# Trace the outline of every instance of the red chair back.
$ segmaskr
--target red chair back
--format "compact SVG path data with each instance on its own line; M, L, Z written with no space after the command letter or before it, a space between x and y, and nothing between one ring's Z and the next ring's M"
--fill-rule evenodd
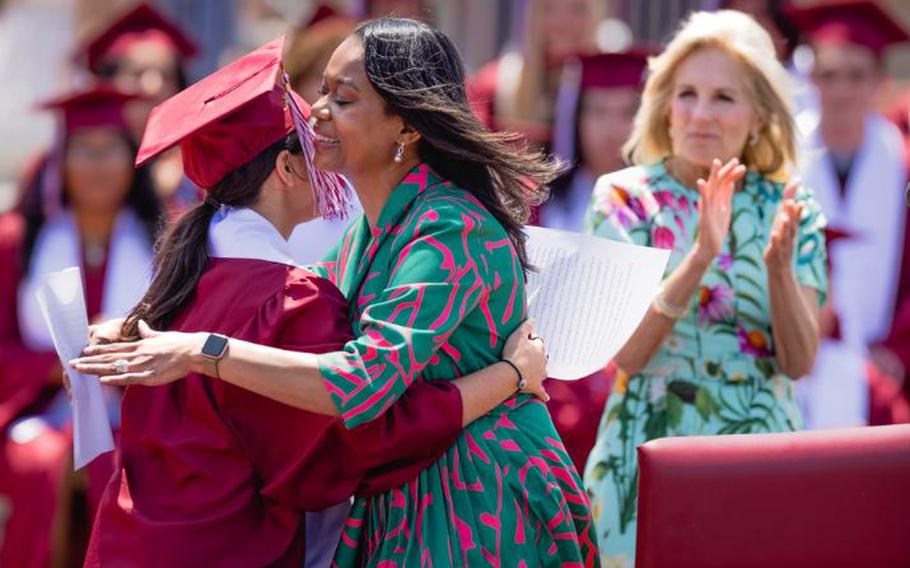
M910 424L812 432L667 438L651 441L639 447L639 494L636 566L642 568L852 567L910 567Z

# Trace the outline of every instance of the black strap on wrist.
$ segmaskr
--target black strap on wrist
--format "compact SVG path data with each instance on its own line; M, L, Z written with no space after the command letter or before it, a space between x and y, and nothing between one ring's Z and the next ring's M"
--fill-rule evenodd
M518 377L517 386L517 391L522 392L527 386L527 382L517 365L507 358L503 358L502 361L512 367L515 371Z

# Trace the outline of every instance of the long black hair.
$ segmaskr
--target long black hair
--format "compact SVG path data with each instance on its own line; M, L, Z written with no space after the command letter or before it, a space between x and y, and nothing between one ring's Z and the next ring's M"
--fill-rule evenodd
M274 169L277 158L284 149L294 154L301 154L301 147L297 134L293 132L264 150L249 162L231 172L209 189L207 199L186 212L162 235L156 248L153 279L145 295L129 314L123 327L123 336L131 338L138 337L138 320L143 320L155 329L166 329L189 304L195 295L196 286L209 261L208 246L208 231L210 223L219 206L248 207L257 201L261 194L262 186Z
M17 209L25 221L23 245L21 249L21 278L25 278L29 271L37 238L46 221L44 206L44 198L42 189L48 176L57 174L50 168L62 168L61 164L48 153L39 162L32 175L27 178ZM150 244L154 243L164 220L164 210L154 188L150 172L147 167L141 167L134 172L132 181L123 205L131 208L135 213L147 233ZM118 133L129 148L131 157L136 155L138 148L126 131ZM63 206L67 205L69 201L65 187L61 195ZM61 183L65 183L61 174Z
M446 35L419 21L403 18L380 18L362 24L354 33L363 43L366 74L373 88L382 96L390 112L400 117L421 135L418 150L420 158L440 175L472 193L490 212L507 231L523 267L529 268L522 225L529 219L530 208L546 199L547 186L558 174L561 167L558 162L530 150L522 136L515 133L494 133L486 129L471 111L466 94L464 68L457 49Z

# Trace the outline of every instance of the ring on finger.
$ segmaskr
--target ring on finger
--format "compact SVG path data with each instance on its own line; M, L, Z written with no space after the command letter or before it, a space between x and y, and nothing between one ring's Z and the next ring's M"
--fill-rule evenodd
M124 359L118 359L113 363L115 371L119 374L124 374L128 372L129 368L129 362Z

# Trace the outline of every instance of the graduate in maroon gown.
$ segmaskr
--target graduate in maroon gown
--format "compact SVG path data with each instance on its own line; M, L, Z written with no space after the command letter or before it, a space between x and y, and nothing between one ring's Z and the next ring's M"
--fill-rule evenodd
M540 206L540 224L545 227L580 232L585 228L585 217L596 180L602 175L623 169L626 165L622 153L622 147L631 134L635 114L638 109L648 57L657 53L644 47L619 52L584 54L567 64L560 87L553 134L553 152L569 164L570 168L552 184L549 199Z
M142 98L130 103L126 110L128 124L137 144L141 139L149 114L153 108L188 85L188 64L198 53L199 47L186 31L151 5L143 2L130 7L106 27L79 47L76 54L76 62L88 71L96 81L110 84L123 91L143 94ZM171 152L161 156L149 166L156 189L170 211L176 213L198 202L198 190L183 174L178 152Z
M805 135L800 154L800 172L806 185L813 189L830 226L850 235L831 244L830 293L821 318L822 342L813 372L797 384L807 429L879 423L887 399L900 392L902 366L893 353L904 349L891 330L900 321L906 286L902 265L906 227L905 189L907 181L904 146L899 131L875 109L887 77L884 62L889 48L910 41L908 31L879 5L868 0L843 0L792 10L793 19L805 32L815 54L812 79L819 93L819 107L802 112L796 120ZM883 350L882 342L892 346Z
M72 473L72 441L68 401L61 387L62 371L33 293L42 274L76 265L82 269L89 319L126 316L148 284L154 234L161 210L146 170L133 170L132 163L136 152L123 117L123 105L131 97L107 88L96 88L49 102L45 107L61 112L60 134L54 148L45 156L15 210L0 217L0 430L3 434L0 449L0 498L10 509L0 550L0 566L48 566L52 558L81 558L88 525L113 468L112 455L101 456L76 475ZM108 391L112 415L116 418L119 390ZM77 486L85 486L85 491L73 492Z
M203 334L199 356L207 362L207 376L193 374L161 387L129 387L122 406L121 465L107 488L92 535L86 566L283 566L326 565L338 540L344 516L321 523L304 522L304 511L317 511L341 504L344 509L351 494L385 491L411 479L434 461L458 436L464 424L482 415L513 394L516 380L508 374L499 382L482 371L449 384L415 384L396 407L381 418L349 431L338 419L301 411L218 379L218 361L229 345L226 336L285 349L318 353L340 349L352 336L345 297L328 281L294 264L287 240L295 225L318 214L332 218L343 212L348 197L344 178L313 169L313 133L306 124L310 107L288 88L280 63L283 40L276 40L207 77L154 110L137 160L141 163L178 143L187 175L207 191L207 198L170 228L156 257L156 275L145 297L123 324L123 334L149 336L147 326ZM544 352L534 351L539 371L528 375L539 386L543 378ZM530 350L540 343L525 339L506 347Z

